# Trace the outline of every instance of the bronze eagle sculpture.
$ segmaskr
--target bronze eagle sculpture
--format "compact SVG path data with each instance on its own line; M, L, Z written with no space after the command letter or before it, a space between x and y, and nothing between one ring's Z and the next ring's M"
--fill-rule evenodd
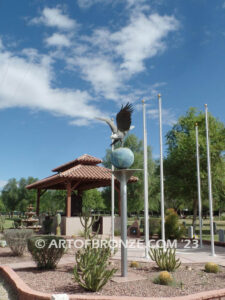
M96 119L106 122L110 127L112 132L111 138L113 141L111 145L115 145L116 143L121 142L122 146L123 146L124 139L129 130L133 129L134 127L135 126L131 126L131 116L133 112L133 105L128 102L124 107L123 104L119 112L117 113L116 118L116 126L113 121L113 120L106 118L97 117Z

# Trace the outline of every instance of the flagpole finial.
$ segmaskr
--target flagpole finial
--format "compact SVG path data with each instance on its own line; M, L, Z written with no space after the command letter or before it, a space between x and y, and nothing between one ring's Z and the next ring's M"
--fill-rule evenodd
M197 121L195 124L196 128L198 125Z
M205 108L207 108L207 104L205 104Z
M158 95L158 98L162 97L161 96L160 92Z
M143 105L145 102L145 100L143 98L142 101Z

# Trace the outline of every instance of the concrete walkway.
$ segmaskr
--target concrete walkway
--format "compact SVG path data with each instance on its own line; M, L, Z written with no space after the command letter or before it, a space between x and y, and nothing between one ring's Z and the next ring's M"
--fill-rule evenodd
M204 245L203 249L197 248L198 249L189 248L187 249L183 247L187 244L179 244L176 252L182 263L199 263L214 262L222 266L225 266L225 248L221 247L215 246L215 250L216 256L212 257L210 254L211 249L209 245ZM145 259L145 249L143 243L141 246L140 243L138 249L135 244L131 246L133 247L128 248L128 260L130 261L151 262L151 259ZM32 261L27 261L23 262L19 262L7 264L1 264L3 265L7 265L14 269L21 269L26 268L35 267L35 263ZM64 255L60 261L58 265L63 265L73 263L75 263L74 255ZM117 252L113 258L119 260L120 258L120 248Z
M208 245L204 245L202 249L200 248L185 248L183 247L188 245L185 243L179 244L176 251L177 257L179 257L182 263L199 263L214 262L220 265L225 266L225 247L223 247L215 246L215 251L216 255L215 257L211 256L211 247ZM139 244L139 248L128 248L128 260L131 261L149 262L152 259L146 259L145 256L145 249L143 244L140 248ZM114 257L116 259L120 259L120 248Z

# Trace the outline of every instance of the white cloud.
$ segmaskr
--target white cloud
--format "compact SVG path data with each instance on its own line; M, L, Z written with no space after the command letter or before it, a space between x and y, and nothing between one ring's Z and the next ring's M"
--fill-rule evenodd
M177 119L174 113L169 109L162 109L162 121L164 125L168 125L171 126L176 123ZM149 118L155 120L159 118L159 114L158 109L149 109L148 111L147 109L147 113L149 117Z
M154 14L148 15L144 9L144 0L133 1L127 0L127 4L130 8L130 16L126 25L114 32L107 28L95 29L90 36L79 36L74 42L73 35L73 30L76 26L76 22L63 13L60 8L45 8L39 18L35 18L31 22L36 24L40 23L60 29L69 30L65 33L57 32L45 39L45 43L49 46L58 46L50 55L41 55L36 49L28 48L21 51L22 57L9 52L0 47L0 64L7 65L7 77L3 71L4 67L0 69L0 84L3 77L4 82L0 88L0 109L11 107L26 107L39 110L45 110L55 114L71 117L70 125L86 125L96 116L100 115L101 111L96 106L99 100L107 99L119 102L124 101L134 101L147 93L151 96L155 96L158 86L152 86L151 91L129 86L129 81L131 77L146 69L146 60L157 55L167 48L166 39L170 32L177 30L178 26L177 20L172 16ZM65 60L68 69L76 72L77 76L91 84L92 88L87 91L52 88L52 81L56 82L54 75L53 59ZM133 9L138 5L140 9Z
M69 38L69 37L64 34L59 33L55 33L49 37L45 39L46 44L49 46L68 47L71 46L71 42Z
M3 44L0 36L0 50L3 49Z
M33 61L39 58L39 55L37 49L31 48L26 48L22 50L21 53L22 54L28 58L29 60Z
M163 39L167 36L169 32L177 30L178 26L178 22L176 20L173 16L161 16L157 14L153 14L149 16L147 16L142 13L131 17L130 23L119 31L112 34L110 39L115 42L115 52L122 57L123 61L120 67L125 69L132 74L137 73L144 70L144 60L152 57L165 50L166 44Z
M3 187L9 182L5 180L4 180L0 180L0 190L4 188Z
M106 3L106 4L111 3L112 0L77 0L78 5L82 8L87 8L91 7L91 6L101 2Z
M75 20L71 19L68 15L64 14L62 10L59 8L49 8L47 7L43 9L43 10L40 17L33 18L30 22L32 24L43 24L50 27L57 27L58 29L69 30L73 29L75 28L77 24Z
M77 0L77 2L80 7L85 9L90 8L90 7L99 3L106 5L109 5L113 3L114 5L118 3L120 5L122 1L125 4L128 9L136 7L135 8L137 9L141 7L143 8L147 6L144 4L148 3L148 0Z
M81 57L77 59L76 63L81 69L82 74L84 79L92 83L94 89L97 94L102 94L105 98L110 99L116 100L118 97L118 91L121 86L119 80L119 73L114 64L110 60L103 56L96 57L89 56L85 57Z
M0 109L15 107L27 107L36 110L45 110L57 115L61 115L70 117L73 120L77 118L90 120L102 113L91 103L92 97L87 91L52 88L52 82L54 77L51 65L51 59L46 56L39 56L38 61L34 62L30 61L25 58L14 55L9 52L0 52L0 65L8 64L8 68L7 77L2 67L0 70L0 79L4 77L4 81L1 86L0 91Z
M90 120L83 118L76 118L78 119L69 122L70 125L81 126L88 126L90 124Z
M91 36L81 36L80 45L85 45L82 52L78 55L74 52L74 56L66 57L68 66L78 66L81 70L82 75L85 80L91 83L96 93L102 94L105 98L120 101L121 99L121 93L129 89L127 83L133 75L135 75L146 69L145 63L147 59L151 58L163 52L166 48L166 39L169 33L178 29L178 21L172 16L162 16L155 14L147 16L143 13L139 12L135 12L131 17L127 25L115 32L111 32L108 28L101 28L94 30Z

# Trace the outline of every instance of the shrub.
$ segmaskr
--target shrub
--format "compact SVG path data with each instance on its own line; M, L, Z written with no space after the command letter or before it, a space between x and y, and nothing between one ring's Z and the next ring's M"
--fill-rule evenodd
M160 272L159 276L154 280L154 283L164 285L169 285L173 282L173 278L169 272L165 271L161 272Z
M133 268L139 268L139 263L135 261L133 261L130 263L130 267Z
M14 221L14 226L16 229L20 227L22 224L22 219L20 218L15 218Z
M0 215L0 232L2 233L4 230L5 220L5 216Z
M176 249L174 248L168 248L165 250L162 248L150 248L149 254L152 260L155 261L158 266L160 270L164 270L172 272L173 271L180 267L181 263L180 258L176 259Z
M173 209L167 209L166 213L165 222L165 233L166 239L179 239L184 235L185 231L185 229L183 225L179 224L179 217L175 210Z
M28 249L31 254L34 261L36 262L38 269L55 269L58 262L61 258L63 255L65 251L66 240L64 238L57 236L33 236L35 237L31 237L28 241Z
M27 241L33 234L33 230L31 229L8 229L4 231L4 237L7 243L14 255L18 256L22 256L25 250L27 245Z
M83 249L78 251L75 256L76 261L76 265L74 268L74 276L79 285L85 289L89 291L98 291L104 286L117 270L116 268L108 269L109 263L108 261L111 255L111 249L108 247L96 248L92 248L89 244L89 246Z
M160 230L160 219L151 219L150 217L149 222L149 235L152 236L155 234L158 234Z
M219 271L219 266L217 264L210 262L209 262L205 264L205 271L209 273L218 273Z

